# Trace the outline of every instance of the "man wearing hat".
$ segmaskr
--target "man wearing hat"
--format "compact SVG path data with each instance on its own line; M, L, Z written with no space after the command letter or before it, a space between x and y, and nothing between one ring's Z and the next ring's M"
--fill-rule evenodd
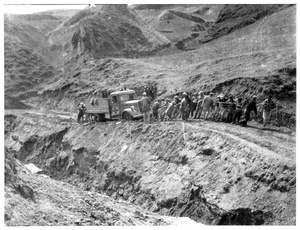
M85 112L86 108L84 104L85 103L80 102L82 103L79 104L77 121L80 122L81 121Z
M142 100L141 98L142 106L143 118L144 122L150 122L150 106L151 102L149 98L148 99L147 94L145 91L143 94Z
M276 108L276 104L274 103L272 99L272 95L269 95L267 99L262 103L263 107L263 127L265 127L269 121L270 116L270 112L275 108Z
M188 97L187 93L185 92L182 94L183 98L180 104L180 108L181 116L182 120L186 120L188 119L189 111L189 105L187 97Z
M154 103L152 107L152 111L153 117L156 121L158 118L158 111L160 107L160 101L158 98Z
M233 118L235 114L236 105L234 100L233 95L230 95L229 99L227 100L228 106L228 112L227 116L226 121L227 122L231 123L233 120Z
M194 119L200 119L200 118L202 111L203 107L202 109L202 103L204 98L204 94L203 91L200 91L198 94L197 103L196 110L194 115Z
M180 105L181 101L179 97L176 95L174 98L174 107L173 111L172 118L176 118L180 113Z
M212 96L214 95L211 91L210 94L204 97L202 105L203 109L203 114L205 121L210 115L210 111L213 107L213 100Z
M173 102L169 101L169 104L165 112L166 112L166 115L168 120L172 120L174 118L172 117L173 113L175 104L174 100Z
M239 122L242 116L242 98L238 98L238 101L236 103L236 108L235 113L234 115L232 124L235 124L236 123L236 119L237 120L239 124Z

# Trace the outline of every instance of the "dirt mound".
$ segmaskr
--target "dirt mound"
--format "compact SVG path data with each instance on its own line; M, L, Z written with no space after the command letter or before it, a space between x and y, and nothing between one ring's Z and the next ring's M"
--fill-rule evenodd
M296 175L295 154L295 134L285 133L280 130L259 130L254 127L244 128L220 123L202 122L189 122L184 125L179 122L171 122L145 125L138 122L130 123L128 132L126 123L111 122L84 126L70 123L65 115L36 113L32 112L18 117L10 120L9 130L5 137L5 145L16 157L26 163L35 163L46 174L53 178L67 182L89 192L106 194L117 200L121 199L164 215L185 216L202 223L211 224L223 224L290 225L295 224ZM46 189L41 185L29 186L35 191L40 187ZM61 196L75 188L68 186L68 191L64 189ZM64 206L69 203L60 202ZM54 186L47 186L48 190Z
M268 4L262 5L257 4L255 5L243 5L239 4L237 5L231 4L229 5L225 5L223 9L221 10L219 15L216 21L215 25L210 28L207 35L198 42L205 43L232 32L248 25L252 24L261 19L269 15L284 9L292 5L275 5L277 4L267 5Z

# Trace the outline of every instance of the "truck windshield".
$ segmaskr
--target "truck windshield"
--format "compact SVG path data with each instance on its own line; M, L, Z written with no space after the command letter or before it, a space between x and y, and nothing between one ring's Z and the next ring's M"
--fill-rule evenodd
M124 101L133 100L135 99L135 94L127 94L125 95L120 95L120 101Z

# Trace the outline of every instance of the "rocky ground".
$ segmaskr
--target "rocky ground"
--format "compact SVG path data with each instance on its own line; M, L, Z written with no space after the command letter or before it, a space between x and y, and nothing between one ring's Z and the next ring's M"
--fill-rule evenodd
M263 129L255 122L251 122L248 128L202 120L183 123L179 121L144 124L138 121L128 124L122 121L91 124L76 124L72 114L40 111L11 111L5 113L5 133L6 159L14 157L24 164L33 164L41 169L38 176L25 173L19 174L20 181L13 186L6 184L6 200L5 211L7 225L33 225L112 224L120 225L149 224L154 225L171 223L155 214L186 217L203 224L218 224L295 225L296 178L295 145L295 132L289 129L270 127ZM135 208L148 217L138 222L131 213L125 218L119 208L112 208L118 199L124 201L129 211L135 213ZM99 210L99 202L111 209L114 221L99 217L105 208ZM30 186L34 195L20 199L18 192L25 190ZM39 203L49 203L47 212L37 209ZM32 204L33 212L24 213L23 207ZM79 204L84 204L86 208L78 209ZM36 220L31 218L31 223L27 215L35 216ZM103 198L105 194L112 198ZM71 193L78 194L73 196L67 195ZM56 194L58 190L65 192ZM19 211L15 212L15 206Z

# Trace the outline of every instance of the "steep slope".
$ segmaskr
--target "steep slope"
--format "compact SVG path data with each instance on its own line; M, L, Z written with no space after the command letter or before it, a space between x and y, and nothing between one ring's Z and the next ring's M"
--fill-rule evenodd
M80 11L55 30L51 32L44 44L44 47L41 51L42 54L49 57L51 61L60 66L67 65L74 66L90 57L96 58L113 57L119 56L132 57L141 55L152 54L170 45L167 39L150 27L145 24L134 12L128 9L126 5L102 5L93 7Z

